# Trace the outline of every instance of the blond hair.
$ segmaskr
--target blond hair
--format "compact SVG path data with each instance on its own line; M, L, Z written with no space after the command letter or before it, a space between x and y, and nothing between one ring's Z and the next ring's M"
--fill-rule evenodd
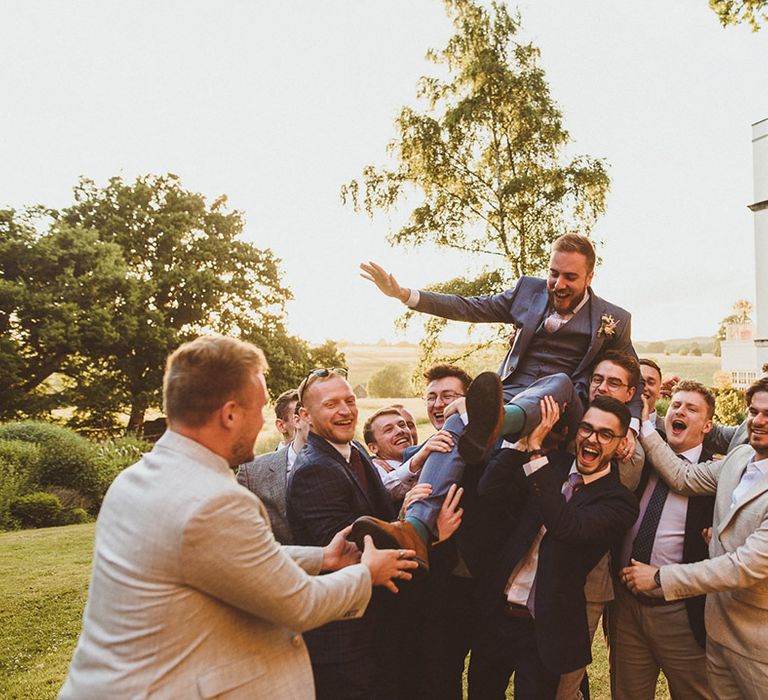
M269 367L262 350L247 342L233 338L218 336L203 336L179 346L168 358L163 383L164 409L169 421L195 427L203 425L217 409L230 400L240 398L242 391L255 373L265 373Z

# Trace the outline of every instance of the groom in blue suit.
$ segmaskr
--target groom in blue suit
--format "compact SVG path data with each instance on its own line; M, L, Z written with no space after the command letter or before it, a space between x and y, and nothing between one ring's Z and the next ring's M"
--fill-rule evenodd
M494 295L467 297L402 288L393 276L375 263L361 264L362 276L371 281L386 295L397 298L412 309L444 318L474 323L511 323L516 327L515 339L497 372L501 380L481 374L470 389L467 398L468 424L461 414L452 415L443 427L455 436L458 448L447 454L435 453L428 457L419 481L433 484L432 495L411 505L402 524L384 524L368 519L359 521L352 534L356 541L371 533L375 542L417 549L425 557L426 553L417 541L428 542L434 536L436 518L450 484L461 481L465 463L480 462L500 432L515 439L525 436L540 423L540 401L545 395L554 396L573 435L588 401L591 368L599 354L607 350L618 350L636 356L631 341L631 317L627 311L598 297L590 286L594 274L595 252L589 238L576 234L566 234L554 240L547 279L522 277L513 288ZM632 428L626 449L632 453L641 413L642 382L629 405L633 418Z

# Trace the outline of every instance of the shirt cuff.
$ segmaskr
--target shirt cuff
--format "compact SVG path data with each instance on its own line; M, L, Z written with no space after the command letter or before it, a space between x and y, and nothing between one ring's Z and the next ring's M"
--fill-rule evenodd
M411 466L413 457L411 457L400 465L396 470L397 471L401 469L406 470L414 479L417 478L421 471L421 469L419 469L415 472L411 470Z
M640 431L640 435L641 439L648 437L655 432L655 425L649 420L645 420L642 424Z
M637 436L640 434L640 421L638 418L632 417L630 421L629 428L633 430Z
M419 290L415 289L411 289L408 298L405 302L406 306L410 308L415 308L418 304L420 299L420 295Z
M540 457L536 458L527 463L523 465L524 473L525 471L526 476L529 476L536 471L547 464L548 464L548 459L545 455Z
M410 459L395 469L393 472L401 483L407 486L414 484L418 477L418 473L414 473L410 471Z

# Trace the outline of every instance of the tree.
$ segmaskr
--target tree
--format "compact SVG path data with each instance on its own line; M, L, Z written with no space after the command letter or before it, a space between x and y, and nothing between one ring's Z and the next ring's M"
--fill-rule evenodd
M130 293L126 267L119 246L99 239L95 231L62 221L50 222L50 212L40 206L21 212L10 210L0 211L0 418L6 419L38 415L48 412L62 403L62 393L45 383L55 373L65 371L68 361L77 354L99 356L120 336L120 312Z
M716 12L721 23L724 27L746 22L750 25L753 31L759 31L761 22L768 22L768 0L709 0L710 8Z
M397 167L364 167L360 180L354 179L340 189L342 200L372 217L377 209L388 213L409 196L419 198L406 223L388 237L391 244L409 247L431 245L456 249L487 261L479 274L428 287L440 291L475 294L500 291L522 275L538 274L546 269L551 241L566 231L588 232L604 208L609 179L603 162L580 155L568 161L563 154L570 138L563 125L561 112L551 98L536 46L516 41L521 19L510 15L503 3L493 2L490 11L469 0L444 0L456 31L442 51L429 50L427 59L446 68L449 78L422 76L416 90L424 110L404 107L396 120L397 136L387 148ZM446 323L443 319L429 319L422 350L427 357L435 350L437 338Z
M100 242L118 247L125 262L130 290L117 312L121 331L101 357L88 356L75 366L78 383L72 393L81 412L100 420L107 386L116 403L130 410L128 430L139 430L147 407L158 404L166 356L180 343L207 331L246 337L257 333L267 337L282 332L285 301L292 295L282 284L277 260L269 249L263 250L240 239L244 224L242 212L228 209L225 195L208 203L203 195L184 190L177 175L141 176L132 184L114 176L103 189L83 177L75 188L75 203L60 214L62 224L95 232Z
M404 366L390 364L384 366L373 374L368 381L367 388L369 396L383 398L401 398L408 397L413 395L413 389L409 377L408 371Z
M714 351L715 356L721 356L721 341L726 339L727 330L728 326L735 324L746 324L751 322L751 316L753 309L752 303L747 300L742 299L734 302L732 309L732 313L722 319L719 324L717 331L714 337Z

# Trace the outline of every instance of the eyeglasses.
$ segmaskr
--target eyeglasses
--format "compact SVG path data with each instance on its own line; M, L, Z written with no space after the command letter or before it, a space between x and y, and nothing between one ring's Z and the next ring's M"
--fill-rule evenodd
M608 429L598 429L587 422L582 422L578 425L577 434L584 439L587 439L594 434L599 444L605 445L618 438L625 437L622 435L617 435Z
M434 405L439 397L443 403L448 404L459 398L464 397L464 394L460 394L452 391L445 391L438 394L432 393L427 394L426 399L426 403L429 405Z
M348 377L348 368L333 367L331 368L316 368L311 370L300 384L297 391L298 395L298 401L301 405L303 402L303 394L310 383L317 378L324 378L333 375L337 375L346 378Z
M599 386L605 381L610 389L618 389L622 387L626 387L630 386L627 383L621 382L618 378L612 377L607 378L602 375L598 374L593 374L590 381L593 386Z

